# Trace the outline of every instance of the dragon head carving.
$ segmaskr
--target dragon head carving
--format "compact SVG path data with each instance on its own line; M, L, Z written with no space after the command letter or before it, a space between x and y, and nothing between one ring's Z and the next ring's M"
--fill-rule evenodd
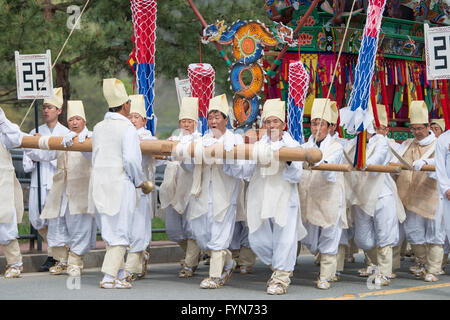
M286 44L291 47L293 47L297 45L297 40L294 39L294 33L292 29L286 26L282 23L280 23L274 22L274 26L272 30L278 42L282 44Z
M224 25L224 20L220 20L222 21L218 21L214 24L209 25L203 29L203 32L202 43L206 44L210 42L219 41L223 33L227 27L228 26Z

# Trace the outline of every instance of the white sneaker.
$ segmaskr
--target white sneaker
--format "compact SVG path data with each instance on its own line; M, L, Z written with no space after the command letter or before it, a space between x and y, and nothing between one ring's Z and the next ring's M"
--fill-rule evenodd
M210 277L203 279L200 284L200 288L205 289L216 289L221 287L222 285L221 278L217 278Z
M233 258L230 263L224 267L224 270L220 278L221 284L222 285L223 285L228 281L231 276L231 275L235 269L237 264L235 260Z
M55 266L50 267L49 271L51 275L58 275L66 273L68 266L67 264L60 261L59 260Z
M380 274L377 274L374 280L374 284L378 286L388 286L390 283L390 279L387 277Z
M317 282L317 288L324 290L326 290L330 288L330 283L325 279L319 279Z
M115 280L109 281L101 281L100 283L100 287L106 289L129 289L133 286L130 283L125 280L113 279Z
M5 272L4 277L9 279L14 278L19 278L20 275L22 270L23 270L23 266L22 265L18 266L16 265L12 265L14 266L9 266Z
M439 280L434 274L428 273L427 273L424 278L424 281L429 282L435 282Z

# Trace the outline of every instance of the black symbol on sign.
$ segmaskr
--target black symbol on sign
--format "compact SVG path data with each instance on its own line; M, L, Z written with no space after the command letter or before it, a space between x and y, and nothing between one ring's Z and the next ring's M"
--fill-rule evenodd
M439 51L446 51L447 48L446 47L445 37L443 36L439 36L437 37L433 37L433 41L435 42L438 41L442 41L442 45L440 46L434 46L434 50L435 60L443 60L443 64L439 65L436 65L435 68L436 70L443 69L447 69L447 56L443 55L439 55Z
M25 91L46 90L46 87L42 84L45 84L46 75L45 70L45 62L25 62L22 64L24 68L22 72L24 86L23 90ZM33 63L34 65L34 74L33 71Z

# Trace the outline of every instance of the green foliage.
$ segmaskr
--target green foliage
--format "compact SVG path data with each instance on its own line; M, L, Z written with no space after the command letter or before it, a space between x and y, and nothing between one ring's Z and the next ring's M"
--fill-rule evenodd
M133 27L129 0L91 0L81 19L81 30L75 29L64 50L57 62L66 64L70 69L68 76L70 87L70 98L83 100L90 129L103 118L106 108L106 102L103 97L101 86L103 78L116 77L126 81L128 93L132 93L132 72L126 62L133 47L131 40ZM66 22L70 16L66 10L69 5L77 5L82 9L87 0L0 0L0 105L11 120L16 123L20 123L31 102L27 100L16 101L16 80L14 58L14 51L18 50L21 54L34 53L44 53L47 49L51 50L53 63L70 32ZM202 30L202 26L186 0L158 0L156 56L155 112L158 118L158 131L165 133L177 127L178 104L175 90L174 77L186 78L188 64L200 62L200 50L199 37ZM223 19L228 27L236 20L258 20L269 23L262 0L239 0L227 1L205 0L193 0L208 24ZM231 103L232 92L228 80L228 68L213 44L201 45L201 61L212 65L216 71L216 94L227 93ZM28 131L34 127L34 117L32 111L21 129ZM232 61L231 46L223 46L228 56ZM53 6L50 16L45 14L49 2ZM55 69L53 76L55 86L57 77Z
M165 221L158 217L154 217L152 220L152 229L164 229L165 227ZM152 236L152 241L164 240L168 240L167 234L165 233L153 233Z

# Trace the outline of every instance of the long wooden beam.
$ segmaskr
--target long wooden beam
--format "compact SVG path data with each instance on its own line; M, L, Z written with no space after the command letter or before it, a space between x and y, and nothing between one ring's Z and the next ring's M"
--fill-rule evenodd
M435 171L435 166L433 165L423 165L423 166L420 171L424 171L428 172ZM399 167L403 170L410 170L404 164L398 163L392 163L392 162L388 165L395 167Z
M23 138L21 148L41 149L41 145L45 147L43 149L53 150L70 151L92 152L92 143L91 139L86 139L85 143L78 143L78 137L74 138L72 146L67 148L62 145L62 137L47 137L25 136ZM321 151L317 148L312 148L308 149L302 148L290 148L284 147L273 154L281 161L306 161L312 163L316 163L320 161L322 157ZM142 153L160 156L168 156L172 155L178 142L174 141L160 140L145 140L140 143ZM246 144L235 146L233 151L226 152L221 144L212 146L210 153L213 158L219 156L225 159L238 159L249 160L253 152L253 144ZM192 143L189 151L191 156L194 156L195 143ZM42 139L40 147L40 139Z
M400 166L380 165L368 165L364 170L353 168L352 164L333 164L323 163L317 166L310 167L311 170L332 171L346 172L357 171L373 172L388 173L398 173L402 171L402 169Z
M41 149L43 145L45 150L48 144L48 150L92 152L92 140L88 138L84 143L79 143L77 136L73 140L73 146L66 148L62 145L62 137L49 137L23 136L21 148ZM311 164L319 162L322 157L321 151L317 148L290 148L284 147L273 153L280 161L305 161ZM253 152L253 144L244 144L235 146L233 151L226 152L221 144L216 144L205 149L213 157L217 157L225 159L232 159L251 160ZM140 143L142 154L150 154L159 158L173 155L175 148L178 143L177 141L159 140L145 140ZM410 170L401 163L391 163L387 166L379 165L370 165L363 171L370 172L398 173L402 170ZM309 168L313 170L332 171L348 172L357 170L349 164L331 164L323 163L317 166ZM435 165L424 165L420 171L435 171ZM191 143L189 150L190 156L194 156L195 143ZM41 147L39 142L41 139Z

